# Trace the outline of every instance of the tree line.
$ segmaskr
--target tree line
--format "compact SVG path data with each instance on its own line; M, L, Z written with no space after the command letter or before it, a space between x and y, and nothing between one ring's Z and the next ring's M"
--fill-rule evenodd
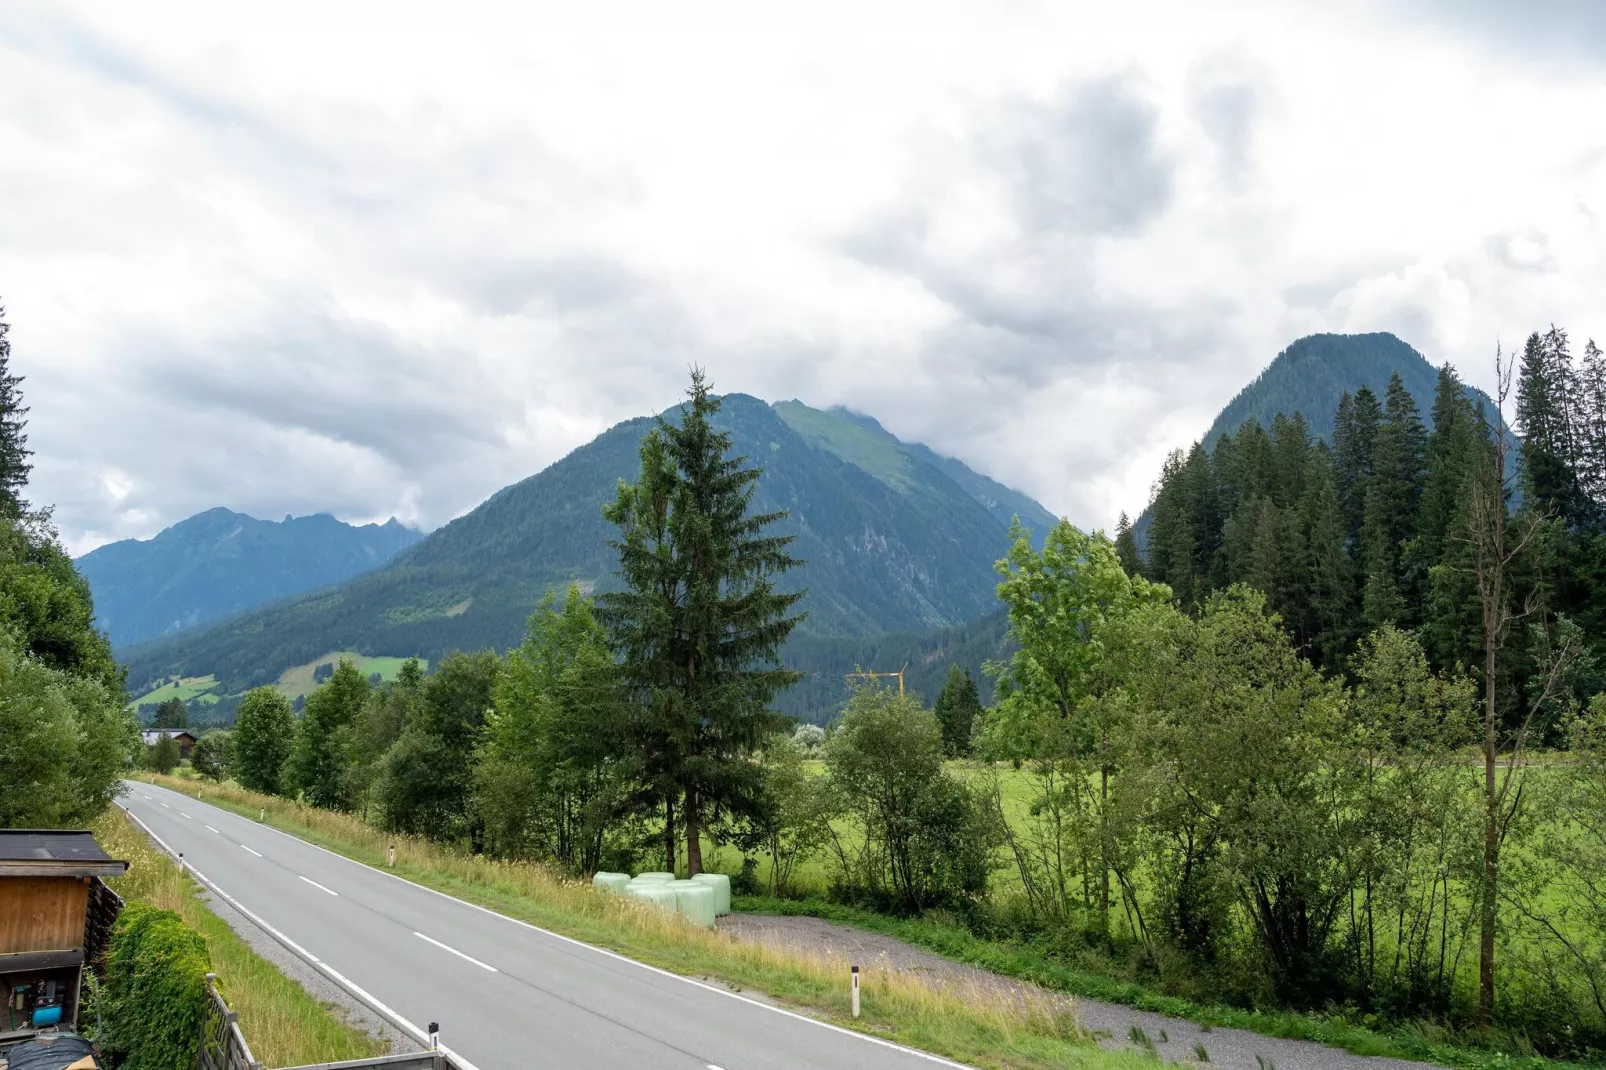
M80 825L97 815L115 796L119 779L138 740L135 722L124 712L125 682L105 637L95 629L90 589L59 542L48 509L32 507L25 497L31 466L21 377L11 372L9 327L0 304L0 827L53 827Z

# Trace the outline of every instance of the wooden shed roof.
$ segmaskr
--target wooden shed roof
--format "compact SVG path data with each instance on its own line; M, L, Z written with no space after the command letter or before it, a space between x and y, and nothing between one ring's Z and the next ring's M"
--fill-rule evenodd
M104 852L90 831L54 830L0 829L0 877L11 876L121 876L128 867L128 862L113 859Z

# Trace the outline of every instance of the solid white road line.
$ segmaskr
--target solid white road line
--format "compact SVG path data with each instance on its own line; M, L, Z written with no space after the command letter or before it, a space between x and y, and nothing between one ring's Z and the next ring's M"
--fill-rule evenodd
M241 844L240 846L245 850L259 858L263 857L260 853L245 845Z
M301 880L318 889L325 892L330 895L338 897L340 894L317 882L303 876L298 875Z
M461 958L490 972L499 972L496 968L428 936L415 931L414 935Z
M219 830L218 830L209 825L204 825L208 830L213 832L220 835Z
M191 874L293 953L328 976L338 985L348 991L383 1017L427 1045L431 1038L425 1031L299 945L227 893L191 866ZM136 815L124 808L129 817L137 824L169 855L176 857L176 853ZM448 1054L463 1070L479 1070L473 1063L443 1044L437 1044L438 1049Z

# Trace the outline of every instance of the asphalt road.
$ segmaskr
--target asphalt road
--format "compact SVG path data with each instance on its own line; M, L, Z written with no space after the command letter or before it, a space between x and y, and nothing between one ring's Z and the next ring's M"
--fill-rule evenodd
M211 885L346 982L417 1028L438 1021L443 1044L481 1070L539 1067L625 1067L658 1070L883 1070L921 1070L959 1064L853 1033L591 947L423 888L187 796L131 781L121 804Z

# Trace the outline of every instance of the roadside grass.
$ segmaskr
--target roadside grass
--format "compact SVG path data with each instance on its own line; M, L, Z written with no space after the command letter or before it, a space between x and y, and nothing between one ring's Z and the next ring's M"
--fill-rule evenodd
M118 808L112 806L94 823L95 838L112 857L130 861L128 873L107 882L123 899L175 911L205 940L220 991L239 1018L239 1024L255 1057L266 1067L284 1067L364 1058L385 1053L388 1045L350 1026L331 1005L319 1002L267 960L257 955L229 926L202 903L196 885Z
M530 923L679 974L716 979L735 991L752 989L838 1025L980 1066L1007 1068L1064 1067L1134 1070L1153 1066L1141 1053L1103 1051L1081 1029L1069 999L1026 997L985 988L940 984L914 974L868 968L861 973L861 1018L850 1017L849 962L838 957L805 955L690 926L680 918L634 900L597 891L587 883L566 878L541 865L492 861L421 839L389 835L351 815L324 811L226 785L205 785L204 800L254 819L265 810L267 823L374 868L384 869L389 845L396 847L394 874ZM196 782L146 773L141 779L180 791L195 791Z

